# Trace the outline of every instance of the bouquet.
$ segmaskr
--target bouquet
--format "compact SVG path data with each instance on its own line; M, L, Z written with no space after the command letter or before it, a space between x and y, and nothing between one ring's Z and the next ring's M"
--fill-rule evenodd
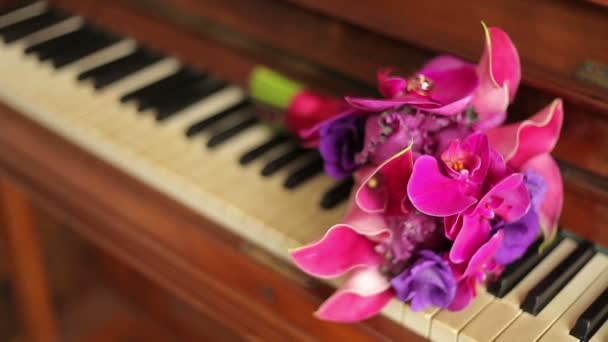
M487 28L484 24L485 46L480 62L475 65L451 56L435 57L408 79L394 76L389 68L377 72L378 87L383 98L359 98L331 99L294 86L283 102L288 111L288 126L307 146L319 148L327 174L339 179L353 177L355 184L344 219L329 228L320 240L292 251L291 255L297 266L307 273L320 278L344 277L344 282L332 296L324 302L316 313L320 319L344 322L359 321L375 315L393 298L409 303L414 311L432 306L453 310L464 309L475 296L477 285L498 276L505 266L517 260L539 238L549 241L554 237L563 199L562 181L559 170L550 153L557 141L562 124L563 112L561 100L557 99L527 120L504 125L508 106L515 96L520 80L520 65L517 51L507 34L498 28Z

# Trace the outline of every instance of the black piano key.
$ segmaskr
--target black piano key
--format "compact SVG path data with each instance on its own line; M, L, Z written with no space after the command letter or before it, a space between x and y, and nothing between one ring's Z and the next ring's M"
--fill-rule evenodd
M207 143L207 148L214 148L227 141L249 128L250 128L259 123L259 119L255 116L251 116L243 121L220 132L212 136Z
M179 87L183 84L191 83L191 82L202 79L204 75L185 67L179 68L179 70L172 74L143 87L132 91L122 96L120 100L122 103L134 100L140 101L152 98L157 98L161 97L172 89Z
M186 137L191 138L219 122L223 120L238 114L242 114L248 112L252 109L251 103L248 101L243 101L236 104L225 109L218 113L206 118L199 121L188 127L185 133Z
M539 248L544 240L540 239L530 246L526 252L522 257L506 267L498 279L488 284L487 290L491 294L502 299L507 294L537 265L563 240L563 235L558 235L549 245L545 247L541 254L539 252Z
M284 154L266 164L263 168L261 172L262 176L266 177L271 175L275 173L292 162L309 153L310 150L297 146Z
M588 241L583 241L573 252L554 269L538 284L529 292L521 305L521 309L533 315L537 315L559 292L593 256L595 253L593 244Z
M85 80L92 79L95 89L101 89L160 60L162 56L140 47L131 54L105 64L96 67L83 72L78 75L78 80Z
M227 86L226 82L213 78L208 78L206 80L191 88L186 89L182 92L173 96L166 97L171 101L167 101L155 106L156 112L156 119L159 121L165 120L189 106L219 91Z
M289 174L285 181L284 180L283 186L288 189L293 189L297 187L317 175L323 172L324 168L323 160L320 156L316 156L315 159L294 171L293 173Z
M269 151L278 146L288 141L289 137L283 134L279 134L272 137L267 141L258 146L257 146L252 149L248 151L240 157L239 162L241 165L245 165L260 157Z
M139 112L158 108L169 103L177 102L183 98L191 97L193 93L196 93L199 86L207 81L208 76L205 74L197 74L191 78L185 78L179 83L178 83L173 87L168 87L161 93L148 96L144 96L139 99L137 108Z
M320 205L322 209L331 209L335 207L342 202L348 199L354 185L354 178L349 178L340 182L336 185L325 192L321 200Z
M26 1L16 1L8 5L0 7L0 16L3 16L15 11L19 10L36 2L38 1L36 0L28 0Z
M574 326L570 332L571 335L578 338L582 341L588 341L603 324L608 321L608 288L603 291L603 292L581 315L577 320Z
M79 45L75 48L71 48L54 56L50 59L53 65L56 69L60 69L76 61L110 46L118 42L120 39L119 37L111 34L103 32L91 37L91 40Z
M55 9L50 9L44 13L2 28L0 28L0 35L6 43L11 43L20 39L28 35L41 30L47 27L60 22L68 18L70 15L62 11Z
M75 30L39 43L28 46L25 50L25 54L36 54L39 59L43 61L48 59L54 55L55 53L63 51L79 44L89 39L89 38L93 33L93 28L87 25L85 25Z

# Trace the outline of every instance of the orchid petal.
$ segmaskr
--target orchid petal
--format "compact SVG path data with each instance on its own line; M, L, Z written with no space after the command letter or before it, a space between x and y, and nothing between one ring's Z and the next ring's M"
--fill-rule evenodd
M460 181L446 176L441 173L437 160L430 156L425 155L418 158L414 165L413 171L407 186L407 191L408 197L416 209L428 215L443 217L458 214L476 202L475 197L466 195L462 190Z
M438 72L446 71L468 67L475 68L475 65L456 57L449 55L440 55L433 58L425 64L419 72L419 73L424 74Z
M386 278L379 272L378 268L359 268L350 273L348 278L333 295L324 302L314 315L323 320L339 322L354 322L363 320L373 316L379 312L394 296L394 292L390 288L390 284Z
M504 157L507 164L516 170L529 159L537 155L550 152L556 144L561 129L563 118L563 108L561 99L557 99L549 105L529 119L522 122L503 126L490 130L486 132L491 145Z
M488 208L495 214L507 222L512 222L518 220L526 214L531 205L529 193L523 181L523 175L519 173L515 173L506 177L488 191L478 203L476 211Z
M393 77L389 76L393 69L388 68L378 70L377 75L377 81L379 86L379 90L382 95L386 98L391 99L405 92L407 88L407 82L405 79L398 77Z
M356 232L351 226L343 224L338 224L329 229L322 239L312 244L291 251L291 256L297 266L307 273L316 277L323 278L332 278L343 274L354 268L364 266L376 266L381 262L381 258L373 249L373 243L367 237Z
M420 73L432 80L435 83L431 93L431 99L443 105L433 109L434 113L445 115L452 115L463 110L468 105L472 98L474 91L479 87L479 80L474 66L463 61L460 61L453 57L445 56L437 58L423 68ZM439 62L444 62L447 64L440 67Z
M504 236L504 232L501 230L495 234L485 243L479 248L471 258L465 271L463 276L470 276L475 275L480 272L483 272L485 267L491 262L502 243Z
M358 206L363 210L369 213L378 213L382 212L388 215L395 214L399 215L406 212L405 206L407 182L412 169L413 160L411 148L411 144L407 148L396 154L375 169L372 173L368 174L366 179L362 182L355 194L355 199Z
M349 105L356 109L374 112L380 112L403 105L424 106L430 106L430 108L439 107L438 103L427 97L424 97L415 93L408 93L398 98L390 99L359 98L347 97L345 99Z
M557 226L563 203L564 194L563 189L563 183L560 170L555 161L549 154L542 154L530 159L521 167L522 171L533 170L539 173L545 180L547 187L547 191L542 202L539 215L541 229L546 239L552 238L557 230Z
M464 215L462 227L455 239L449 254L450 261L457 264L470 260L483 244L487 241L491 231L491 227L487 219L479 215Z
M459 311L463 309L468 306L470 302L476 295L476 280L473 276L468 278L465 278L458 282L455 296L452 302L448 308L448 310L453 311Z

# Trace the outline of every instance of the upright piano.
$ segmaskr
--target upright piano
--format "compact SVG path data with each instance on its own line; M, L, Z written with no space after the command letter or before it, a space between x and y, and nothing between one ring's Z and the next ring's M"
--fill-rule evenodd
M608 341L608 257L603 246L608 246L608 7L601 1L546 0L445 1L241 0L34 0L0 2L0 170L4 215L0 229L5 229L15 268L20 307L32 341L64 341L47 291L31 207L41 207L56 220L68 223L75 233L142 278L142 283L131 288L130 296L142 298L144 284L154 284L208 321L207 339L276 341L341 340L528 341ZM528 253L505 293L482 289L471 307L458 313L435 309L413 312L405 303L391 302L379 316L358 324L345 325L318 321L311 315L337 284L310 279L292 265L287 251L319 238L343 214L350 184L324 176L317 153L301 148L294 139L269 127L264 121L281 122L281 113L268 113L248 97L246 87L251 70L258 65L268 66L320 92L336 96L373 94L375 71L379 66L394 66L400 74L409 75L437 53L448 53L473 61L479 58L484 43L480 20L509 32L522 57L523 83L508 115L511 122L531 115L555 97L563 98L566 115L561 137L553 153L564 175L565 199L558 242L541 253ZM524 295L545 279L554 279L559 288L548 288L549 304L535 316L519 308Z

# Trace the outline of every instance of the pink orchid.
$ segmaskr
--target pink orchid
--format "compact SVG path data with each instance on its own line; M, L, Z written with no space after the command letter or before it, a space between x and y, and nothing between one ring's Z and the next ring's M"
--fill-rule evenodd
M451 264L458 281L455 297L448 309L452 311L458 311L464 309L476 295L476 285L484 281L486 273L495 271L498 267L494 259L498 249L502 242L504 236L502 231L498 231L478 249L467 264Z
M343 222L332 227L326 232L325 236L315 243L293 250L291 255L295 263L305 272L313 276L321 278L332 278L347 274L347 279L334 294L322 304L316 314L319 318L330 321L351 322L365 319L374 315L383 308L393 295L389 281L380 272L380 267L383 261L382 256L374 251L374 247L377 243L390 237L390 232L387 228L382 216L363 213L357 206L352 205Z
M319 318L332 321L347 322L359 321L371 317L381 310L394 295L389 280L380 270L385 258L375 250L376 246L391 239L392 232L388 227L385 214L387 209L403 214L401 204L405 199L405 187L412 164L411 149L406 149L375 169L364 169L355 177L359 188L355 196L361 199L352 201L343 222L330 228L321 240L293 251L291 255L296 265L309 274L321 278L331 278L346 275L347 279L333 295L322 304L316 314ZM392 194L394 181L402 182L403 191ZM376 185L370 187L370 181ZM359 201L363 206L359 206Z
M406 192L409 176L412 172L413 160L411 144L407 148L396 154L374 169L368 168L361 173L365 175L361 184L355 194L355 200L357 205L364 211L370 213L382 214L388 216L399 216L407 213L407 197Z
M563 201L563 185L561 175L557 166L550 153L558 140L563 120L563 107L562 100L558 99L527 120L495 128L487 131L488 139L490 143L504 158L508 166L517 171L533 170L542 175L547 185L547 193L541 206L540 212L541 228L546 237L551 237L556 230L557 224Z
M414 108L428 110L441 115L451 115L461 112L470 103L474 92L479 87L479 81L474 66L451 56L440 56L427 63L413 78L405 79L390 75L391 69L382 69L378 71L377 77L380 91L385 99L354 98L346 96L346 100L353 108L373 112L379 112L399 106L408 105Z
M422 156L417 159L407 188L408 197L414 206L423 213L433 216L445 217L458 214L477 202L479 198L482 184L485 180L492 161L490 147L486 136L481 133L476 133L469 136L461 142L455 139L441 156L442 166L435 157L427 155Z
M479 117L476 129L483 130L498 126L505 121L507 107L514 98L521 79L521 70L519 56L517 50L507 34L499 28L493 27L488 28L483 22L485 37L485 48L477 68L477 72L480 80L480 85L475 93L471 102Z

